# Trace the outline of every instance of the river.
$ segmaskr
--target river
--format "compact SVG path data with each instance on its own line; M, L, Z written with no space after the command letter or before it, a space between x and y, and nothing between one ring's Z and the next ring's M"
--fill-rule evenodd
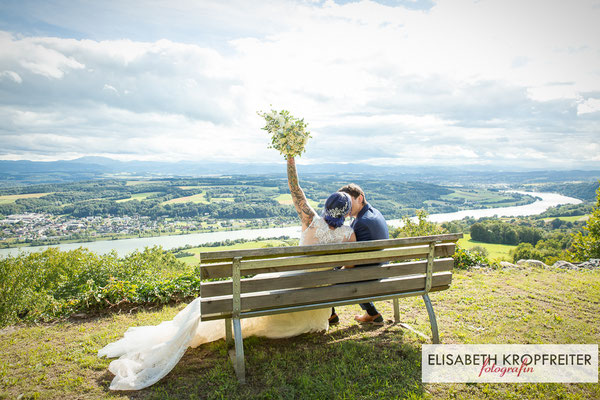
M51 247L57 247L63 250L71 250L83 247L97 253L104 254L114 250L122 256L137 250L141 250L146 247L161 246L165 249L170 249L190 245L195 246L207 243L226 240L245 239L251 240L260 238L287 236L296 238L300 238L300 226L273 228L216 232L128 239L116 240L107 240L79 243L72 243L49 246L36 246L4 249L0 249L0 256L15 255L21 252L35 252ZM475 218L497 216L524 216L540 214L551 207L563 204L579 204L582 200L553 193L518 192L540 198L533 203L519 206L484 209L466 210L450 213L431 214L428 219L433 222L444 222L462 219L467 216ZM391 220L387 222L392 226L400 226L400 220Z

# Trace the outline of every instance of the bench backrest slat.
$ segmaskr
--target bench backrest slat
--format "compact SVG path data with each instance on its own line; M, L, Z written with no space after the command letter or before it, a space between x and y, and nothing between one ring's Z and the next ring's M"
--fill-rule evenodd
M362 252L303 256L296 256L284 258L277 258L258 260L241 261L241 268L243 275L252 275L260 273L289 271L293 270L352 265L369 264L420 258L426 257L429 251L429 245L412 245L408 247L374 250ZM218 264L208 264L199 266L202 279L226 278L231 276L232 272L231 263L220 263ZM455 243L438 243L435 247L435 257L447 257L453 254L455 250Z
M292 288L303 288L351 282L373 279L380 279L398 276L421 274L426 272L427 260L377 266L365 267L342 270L332 270L308 272L289 276L263 276L255 278L241 279L241 292L245 293ZM202 285L202 297L210 297L232 295L232 280L209 282ZM453 267L453 258L442 258L434 260L433 273L451 271Z
M367 297L373 295L382 295L407 291L423 290L425 286L425 277L421 275L408 276L348 284L343 284L313 288L284 290L261 294L260 293L243 296L241 300L241 311L277 308L296 305L320 303L335 300L343 300ZM217 297L202 299L201 308L202 315L219 314L223 316L230 315L232 308L232 298L228 295L221 298ZM433 276L432 281L432 288L450 285L452 276L451 272L444 272Z
M283 247L252 249L233 250L209 252L201 252L200 257L202 262L223 262L230 261L236 257L240 257L246 260L257 258L272 258L284 256L329 254L336 253L351 252L361 250L376 250L413 245L426 244L432 242L454 242L463 236L461 234L445 234L438 235L393 239L378 240L358 242L352 242L336 244Z

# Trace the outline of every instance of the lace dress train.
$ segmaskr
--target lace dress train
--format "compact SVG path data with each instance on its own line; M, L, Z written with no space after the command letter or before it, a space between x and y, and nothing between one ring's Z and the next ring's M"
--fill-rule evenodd
M138 390L149 386L160 380L172 370L184 354L187 348L218 340L225 337L225 325L223 320L209 321L200 321L200 297L189 304L170 321L166 321L154 326L131 327L125 333L123 338L104 347L98 353L98 357L119 358L110 363L109 370L115 376L109 387L113 390ZM271 338L280 338L291 337L308 332L327 331L330 308L241 319L243 337L256 336ZM345 225L332 231L321 217L315 217L309 228L302 232L300 244L317 244L338 243L348 239L353 232L351 228ZM287 273L268 274L268 276L282 276Z

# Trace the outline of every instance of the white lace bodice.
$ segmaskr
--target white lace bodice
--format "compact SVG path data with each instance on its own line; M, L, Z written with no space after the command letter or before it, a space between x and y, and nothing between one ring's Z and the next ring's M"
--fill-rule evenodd
M353 232L353 229L347 225L343 225L340 227L335 229L331 229L324 219L319 216L315 216L312 222L308 228L302 232L300 240L300 245L327 244L340 243L349 239Z

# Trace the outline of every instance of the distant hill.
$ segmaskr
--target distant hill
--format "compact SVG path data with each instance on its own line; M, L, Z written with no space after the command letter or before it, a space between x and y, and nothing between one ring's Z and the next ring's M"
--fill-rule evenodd
M24 160L16 161L0 160L0 186L7 186L67 182L110 178L167 177L192 177L214 175L285 175L285 166L283 162L279 164L253 163L225 163L181 161L177 162L131 161L126 162L102 157L83 157L79 159L42 162ZM541 183L600 180L600 171L520 171L484 170L467 167L379 166L353 163L341 164L327 163L329 164L298 165L300 174L331 174L337 176L364 174L387 178L392 180L434 182L443 184L486 183Z

